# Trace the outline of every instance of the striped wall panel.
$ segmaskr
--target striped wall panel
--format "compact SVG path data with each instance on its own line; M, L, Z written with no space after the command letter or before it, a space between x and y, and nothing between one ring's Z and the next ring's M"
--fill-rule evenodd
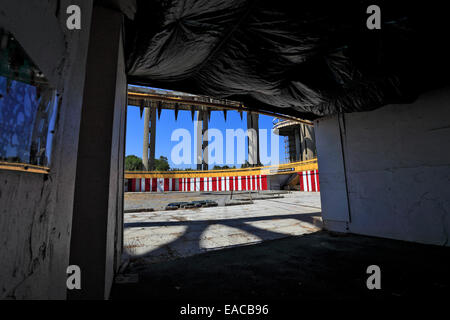
M255 190L267 190L268 186L267 175L253 175L251 176L210 177L180 178L141 178L125 179L125 192L154 192L177 191L187 192L194 191L229 191L234 190L238 191ZM300 191L315 192L320 191L319 176L318 170L311 170L299 172L300 187Z
M125 179L125 192L154 192L177 191L187 192L192 191L228 191L235 190L239 191L246 190L267 190L267 175L256 175L254 176L244 176L222 177L207 177L185 178L141 178Z
M162 178L136 178L132 179L125 179L125 192L155 192L174 191L178 191L177 182L178 179Z
M185 192L192 191L216 191L247 190L267 190L266 176L260 175L255 176L242 176L224 177L209 177L187 178L181 178L177 179L179 188L174 191L181 191Z
M308 171L304 171L297 173L299 174L300 186L300 191L315 192L320 192L319 174L318 170L310 170Z

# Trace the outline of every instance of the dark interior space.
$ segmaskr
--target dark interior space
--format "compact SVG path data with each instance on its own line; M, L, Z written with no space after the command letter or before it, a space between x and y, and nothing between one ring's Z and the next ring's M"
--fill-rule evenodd
M361 299L443 299L447 294L450 287L450 261L447 248L355 235L339 235L324 231L311 234L268 241L261 244L227 249L172 261L133 268L129 268L126 272L139 274L139 283L117 284L113 287L111 298L115 300L121 299L178 300L182 301L209 300L267 299L274 300L298 300ZM382 270L382 290L366 290L366 267L376 263Z
M448 299L450 290L450 77L450 58L448 11L439 1L374 0L331 1L209 0L0 0L0 300L117 300L142 299L174 301L209 300L317 300L326 308L325 300L360 299ZM183 172L155 172L156 123L163 110L173 112L175 126L179 110L195 129L196 163ZM226 118L235 114L246 136L241 148L248 157L245 167L215 169L208 153L211 112ZM259 115L276 118L265 129L285 140L287 163L260 167ZM143 117L141 170L126 171L127 117L128 105ZM369 265L381 269L381 289L374 290L367 285ZM142 239L141 251L131 258L126 256L132 238ZM169 259L147 261L147 255L167 255ZM186 256L171 253L172 248L188 248ZM174 205L182 193L185 205ZM372 18L378 21L378 27L369 24ZM338 308L348 313L347 303ZM209 232L217 236L208 243Z

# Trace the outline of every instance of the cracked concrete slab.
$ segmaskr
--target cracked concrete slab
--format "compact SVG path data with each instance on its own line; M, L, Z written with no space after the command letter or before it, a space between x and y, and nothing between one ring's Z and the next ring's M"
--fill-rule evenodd
M212 207L208 208L182 209L171 211L159 211L132 213L125 213L124 246L124 257L138 263L155 263L203 253L209 251L250 244L296 235L306 234L319 231L322 226L319 193L293 192L284 194L282 198L255 200L252 205ZM183 195L178 194L178 201L184 201ZM169 194L166 197L173 201L173 194ZM151 201L151 195L146 195L147 201ZM154 196L161 198L159 194Z

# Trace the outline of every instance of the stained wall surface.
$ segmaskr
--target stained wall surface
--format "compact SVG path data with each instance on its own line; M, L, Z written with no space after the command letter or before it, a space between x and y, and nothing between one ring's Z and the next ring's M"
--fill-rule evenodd
M317 138L318 160L321 182L321 193L324 223L327 229L439 245L449 245L448 237L450 229L450 121L450 87L423 94L413 104L389 105L374 111L339 115L315 121ZM330 146L342 144L342 148L330 148ZM341 206L348 202L348 210Z
M0 3L0 25L12 33L59 94L59 109L57 114L52 152L52 161L49 174L45 174L0 170L0 299L64 299L66 295L66 271L69 261L69 254L78 140L85 74L85 70L92 10L92 2L79 0L45 1L2 1ZM66 26L66 8L73 3L82 9L82 30L68 30Z

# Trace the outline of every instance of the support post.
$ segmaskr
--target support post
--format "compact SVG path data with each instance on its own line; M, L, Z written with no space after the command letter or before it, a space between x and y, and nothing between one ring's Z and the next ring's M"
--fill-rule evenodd
M197 170L202 170L202 163L203 159L202 154L203 138L202 131L203 124L202 126L203 120L202 122L203 115L201 111L197 111L197 118L195 123L196 135L196 158Z
M148 171L149 169L149 144L150 114L150 109L151 108L148 107L144 108L144 120L143 141L143 149L142 160L144 168L144 170Z
M118 269L118 262L121 255L121 246L116 245L121 239L121 231L123 227L123 214L121 205L123 197L123 177L124 133L126 114L127 83L126 79L122 31L123 16L119 12L106 8L95 6L93 11L85 78L81 120L79 134L74 196L74 205L72 222L69 265L78 265L82 271L81 290L68 290L68 299L107 299L113 282L114 274Z
M150 149L149 162L148 160L149 165L148 166L149 170L155 170L155 157L156 137L156 109L153 105L150 109L150 123L151 121L150 130L150 140L148 146Z
M203 140L202 148L203 153L202 170L208 170L208 124L209 118L208 114L205 110L203 113L203 126L202 130L203 136L202 140Z
M295 126L294 130L295 146L295 161L300 161L302 160L301 147L301 141L300 134L301 126Z
M302 123L300 126L301 126L302 136L301 135L302 155L302 159L303 161L313 159L315 156L315 144L314 131L314 127Z
M259 115L254 113L247 113L247 129L248 151L248 160L250 165L256 166L260 164L259 145Z

